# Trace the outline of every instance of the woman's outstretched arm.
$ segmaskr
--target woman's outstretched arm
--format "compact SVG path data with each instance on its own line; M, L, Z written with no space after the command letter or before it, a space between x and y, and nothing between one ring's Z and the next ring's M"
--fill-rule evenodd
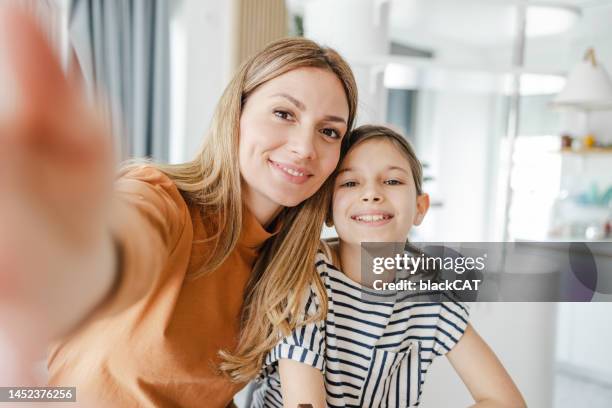
M15 10L0 10L0 333L25 350L31 342L37 348L79 326L89 318L121 311L141 299L160 277L171 251L181 237L188 239L190 220L189 211L174 183L159 171L150 167L135 169L114 183L115 174L111 133L78 89L65 78L58 59L31 17Z
M108 294L116 278L116 259L114 245L107 222L108 204L112 189L113 167L111 139L105 127L77 90L65 78L58 60L31 17L15 10L0 10L0 94L0 243L0 310L4 312L1 321L8 334L23 330L25 339L41 335L58 335L68 330L96 307Z
M459 341L446 355L452 365L466 386L476 402L473 408L521 408L527 406L520 392L498 358L487 344L469 324L465 332Z

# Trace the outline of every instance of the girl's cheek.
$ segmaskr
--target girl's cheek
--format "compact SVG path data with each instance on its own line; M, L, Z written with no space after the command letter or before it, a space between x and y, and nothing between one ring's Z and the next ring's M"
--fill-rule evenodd
M342 192L338 190L337 189L334 193L332 201L332 210L334 214L341 210L342 202Z
M334 210L342 211L343 210L347 208L350 204L352 200L351 197L351 193L344 190L339 190L334 200L333 205Z

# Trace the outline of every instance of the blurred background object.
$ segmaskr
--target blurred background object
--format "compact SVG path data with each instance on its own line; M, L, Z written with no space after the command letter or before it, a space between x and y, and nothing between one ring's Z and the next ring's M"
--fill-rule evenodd
M68 44L67 31L67 23L65 19L65 15L62 11L65 6L67 0L0 0L0 6L16 7L26 12L35 17L40 26L52 44L56 47L57 51L61 54L64 62Z
M235 69L250 56L254 54L270 42L287 36L289 19L284 0L261 0L257 1L245 0L237 0L235 16L236 40L234 47L235 59L233 64Z
M612 0L227 0L39 0L21 2L51 16L48 26L69 72L80 73L93 98L106 97L108 117L113 121L123 156L147 156L176 163L190 159L201 143L221 93L239 64L270 41L289 35L302 35L337 48L353 66L360 92L358 123L387 123L402 131L415 147L427 170L425 188L434 203L422 226L414 230L413 240L442 242L520 240L600 241L611 242L612 194L612 110L590 111L587 133L583 112L551 109L551 104L571 79L567 76L589 47L597 50L597 67L612 68ZM472 322L501 358L531 407L608 407L612 398L612 325L605 324L612 310L611 304L496 303L472 305ZM471 398L445 358L432 365L421 407L468 406ZM325 230L324 236L334 235L334 230ZM611 301L603 295L596 300Z
M608 110L612 109L612 83L608 74L603 66L598 62L593 48L589 48L584 55L583 60L575 66L569 74L565 85L563 89L555 98L552 103L553 107L561 108L566 107L581 110Z
M163 161L169 160L170 98L169 2L165 0L108 0L104 1L88 0L71 0L68 4L68 16L71 45L70 63L72 72L79 72L90 95L102 102L115 134L120 158L148 156Z

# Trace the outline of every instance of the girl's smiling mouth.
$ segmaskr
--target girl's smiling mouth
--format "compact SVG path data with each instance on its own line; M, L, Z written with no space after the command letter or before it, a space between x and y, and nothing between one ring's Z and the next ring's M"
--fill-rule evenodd
M370 226L378 226L386 224L394 217L391 213L385 212L378 211L374 212L366 212L357 214L350 216L350 218L360 224Z

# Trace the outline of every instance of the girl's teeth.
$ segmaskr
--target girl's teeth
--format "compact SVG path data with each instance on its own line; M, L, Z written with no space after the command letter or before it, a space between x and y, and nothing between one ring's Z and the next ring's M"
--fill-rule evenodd
M374 222L382 220L385 218L383 215L363 215L365 216L360 216L356 218L360 221L370 222Z
M282 169L289 174L295 176L304 176L304 173L302 173L292 169L286 168L283 167Z

